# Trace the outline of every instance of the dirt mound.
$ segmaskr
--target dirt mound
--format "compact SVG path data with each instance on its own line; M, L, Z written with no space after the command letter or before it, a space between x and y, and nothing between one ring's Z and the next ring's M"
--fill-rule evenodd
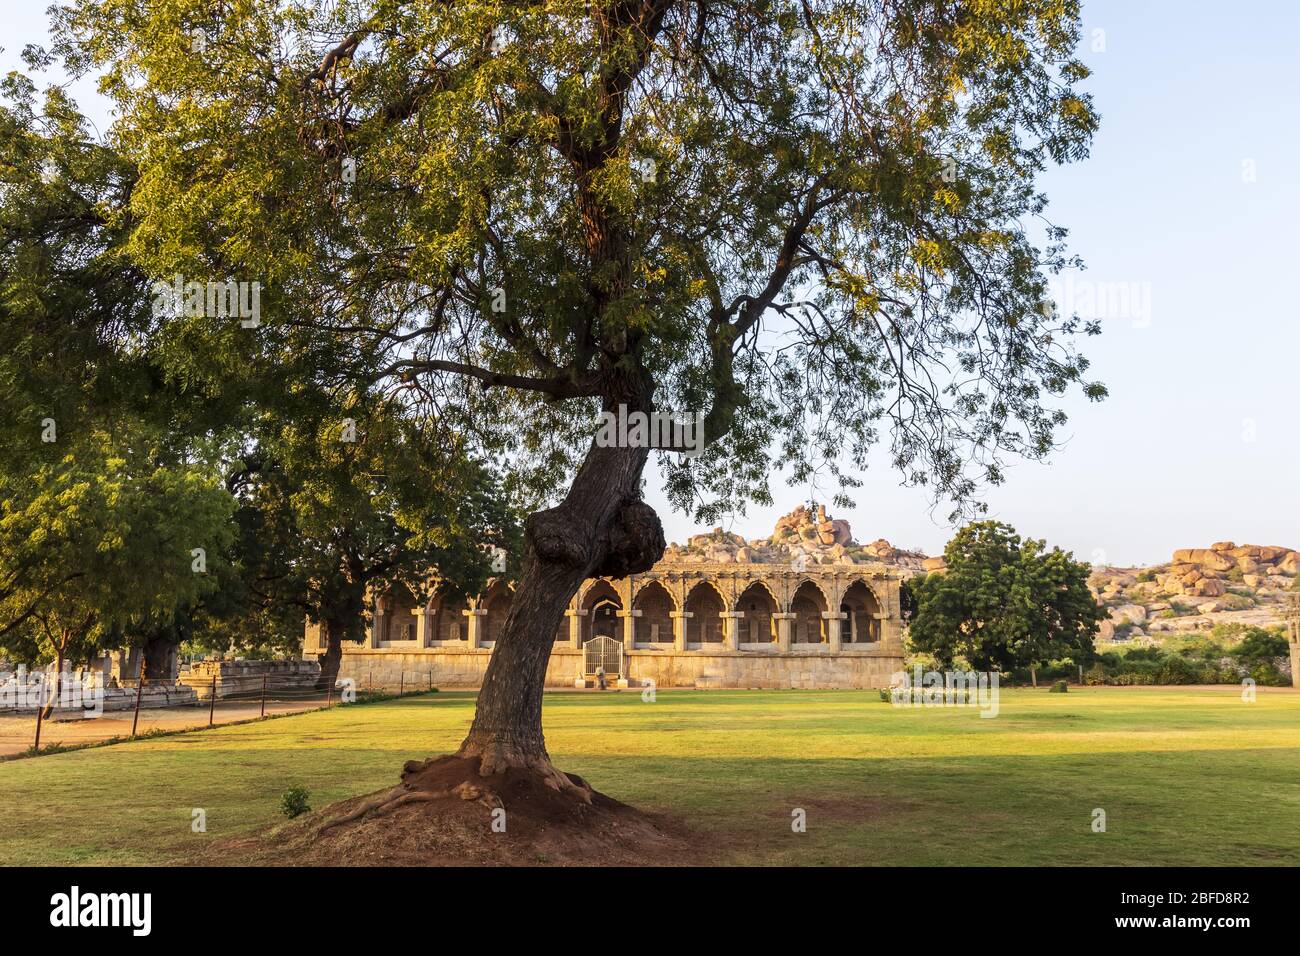
M341 866L346 865L641 865L666 866L702 864L699 848L703 843L676 822L635 809L590 789L578 776L565 775L574 787L558 789L544 775L528 769L511 769L485 777L479 775L478 760L447 756L407 764L399 787L344 801L289 822L243 837L210 845L212 864Z

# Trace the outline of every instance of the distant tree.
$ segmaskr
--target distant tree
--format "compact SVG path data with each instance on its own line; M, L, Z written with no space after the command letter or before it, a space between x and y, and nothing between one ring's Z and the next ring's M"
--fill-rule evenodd
M239 540L232 556L243 588L245 610L301 637L304 614L323 628L322 682L337 674L344 640L361 641L368 618L365 598L371 588L401 587L422 600L435 582L471 594L481 590L490 575L505 578L517 567L521 530L492 472L467 455L463 442L447 432L435 438L394 405L373 410L357 402L346 419L327 404L304 410L286 426L269 429L229 482L239 500Z
M24 492L9 488L0 505L0 643L9 655L32 665L53 661L58 672L67 659L84 660L107 648L120 646L123 632L140 622L196 600L215 585L207 564L209 555L216 559L232 538L232 498L202 468L156 467L147 451L123 450L122 435L67 449L63 458L30 474Z
M913 649L931 654L947 666L959 656L978 669L1008 670L1067 657L1082 661L1094 654L1093 637L1106 613L1097 603L1086 583L1091 567L1057 548L1047 551L1043 540L1021 539L1010 525L992 521L965 525L945 548L947 571L930 574L913 584L917 608L909 630Z

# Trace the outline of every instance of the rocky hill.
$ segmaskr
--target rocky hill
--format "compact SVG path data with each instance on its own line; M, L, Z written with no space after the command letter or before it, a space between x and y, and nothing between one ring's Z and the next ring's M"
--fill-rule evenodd
M1143 568L1095 567L1089 581L1100 602L1110 609L1110 620L1103 625L1100 639L1138 639L1165 633L1205 630L1217 623L1235 622L1249 625L1266 626L1282 623L1288 594L1300 572L1300 552L1286 547L1243 544L1225 541L1204 548L1178 549L1167 564Z
M857 543L846 520L828 518L824 506L819 505L812 509L801 506L778 520L771 537L748 540L737 534L717 528L708 533L692 536L684 544L672 543L664 555L664 562L687 563L746 563L863 564L882 563L913 572L922 570L928 560L924 554L895 547L883 538L864 544Z

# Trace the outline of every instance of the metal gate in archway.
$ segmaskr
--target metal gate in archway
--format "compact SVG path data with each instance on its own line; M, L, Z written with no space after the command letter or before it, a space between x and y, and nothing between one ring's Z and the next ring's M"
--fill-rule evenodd
M623 677L623 643L610 637L600 636L584 643L583 647L585 675L594 676L600 667L604 673L608 678Z

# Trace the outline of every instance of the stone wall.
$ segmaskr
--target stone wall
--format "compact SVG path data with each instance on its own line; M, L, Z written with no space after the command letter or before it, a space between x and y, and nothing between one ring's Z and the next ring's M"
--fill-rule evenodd
M313 690L320 677L320 664L314 660L253 661L249 660L206 660L193 662L179 674L178 683L193 689L200 700L209 700L215 680L217 699L240 695L256 695L261 693L264 681L269 694L287 691Z
M885 649L844 651L833 655L825 648L802 651L686 651L639 649L624 653L628 685L638 687L653 685L662 688L877 688L890 686L890 676L904 667L902 654ZM339 678L355 680L358 689L413 689L431 684L441 688L478 688L492 651L486 648L454 650L440 648L424 651L358 648L343 655ZM547 688L573 688L583 669L583 652L564 645L553 648L546 676Z

